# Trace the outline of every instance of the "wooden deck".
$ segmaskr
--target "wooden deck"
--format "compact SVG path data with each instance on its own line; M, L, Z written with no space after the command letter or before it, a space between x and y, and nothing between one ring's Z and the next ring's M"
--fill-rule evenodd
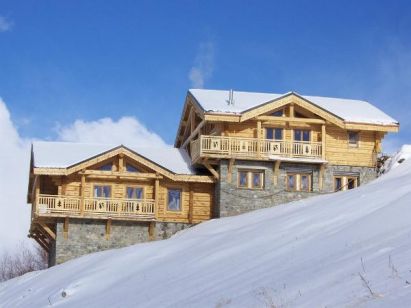
M74 217L102 219L113 219L132 220L151 221L155 220L155 200L149 199L123 199L101 198L86 198L58 195L50 195L40 194L36 199L33 209L35 217Z
M268 139L246 138L236 137L216 136L200 135L199 138L191 142L191 148L192 160L195 161L199 158L207 157L224 158L224 157L231 158L262 159L269 159L273 157L279 156L287 158L297 158L316 159L321 160L323 156L322 142L300 142L280 141Z

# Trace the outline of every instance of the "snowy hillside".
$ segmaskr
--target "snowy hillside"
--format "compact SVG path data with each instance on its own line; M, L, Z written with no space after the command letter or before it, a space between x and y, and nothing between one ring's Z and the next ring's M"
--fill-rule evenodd
M411 307L411 160L406 160L396 168L372 183L355 190L317 197L239 216L211 221L182 232L168 240L137 245L127 248L92 254L40 272L31 273L0 285L0 307L7 307L138 307L349 307Z

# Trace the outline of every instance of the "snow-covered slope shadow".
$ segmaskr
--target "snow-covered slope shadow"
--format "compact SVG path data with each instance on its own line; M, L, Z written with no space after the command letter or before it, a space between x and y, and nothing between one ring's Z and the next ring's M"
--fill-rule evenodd
M31 273L0 285L0 307L13 307L129 307L341 307L375 306L396 307L411 307L411 160L407 160L390 172L373 182L354 190L316 197L238 216L210 221L179 233L169 240L141 244L121 249L91 254L41 272Z

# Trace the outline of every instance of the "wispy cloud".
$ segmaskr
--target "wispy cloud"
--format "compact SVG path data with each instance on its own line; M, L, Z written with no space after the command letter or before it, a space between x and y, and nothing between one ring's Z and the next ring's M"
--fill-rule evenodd
M58 125L56 129L58 134L58 139L64 141L75 142L120 144L129 145L152 146L166 146L166 144L160 136L149 130L137 119L133 117L123 117L116 121L110 118L105 118L94 121L89 121L77 120L73 123L66 126Z
M5 32L10 31L13 25L13 23L5 18L6 17L0 16L0 32Z
M211 42L206 42L200 44L198 52L195 59L194 64L189 73L189 79L193 88L203 88L206 80L211 77L214 69L214 44Z

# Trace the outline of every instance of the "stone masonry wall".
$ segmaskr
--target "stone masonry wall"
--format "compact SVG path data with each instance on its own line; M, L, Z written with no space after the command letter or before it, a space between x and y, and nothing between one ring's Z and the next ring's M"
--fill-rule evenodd
M358 174L360 184L364 184L376 178L376 173L374 168L370 168L346 166L338 166L328 165L325 170L323 191L319 190L319 165L314 164L294 163L282 162L280 165L279 174L276 187L274 184L274 162L236 161L232 169L232 177L231 182L227 182L228 166L228 160L221 160L219 166L220 180L216 185L216 216L220 217L236 215L258 209L265 208L288 202L297 200L323 193L334 192L334 173L347 174ZM237 186L238 169L244 169L248 170L253 169L264 170L264 190L254 190L239 188ZM312 192L292 192L286 191L286 178L287 172L299 172L297 171L312 173Z
M111 226L110 238L106 239L106 221L101 220L81 219L69 219L68 238L65 240L63 230L64 226L64 222L57 222L56 227L56 240L53 244L49 256L49 266L62 263L71 259L87 254L108 249L119 248L135 244L149 241L149 222L143 222L112 221ZM157 222L155 228L154 239L164 239L168 238L180 230L190 227L192 225L180 223L169 223Z

